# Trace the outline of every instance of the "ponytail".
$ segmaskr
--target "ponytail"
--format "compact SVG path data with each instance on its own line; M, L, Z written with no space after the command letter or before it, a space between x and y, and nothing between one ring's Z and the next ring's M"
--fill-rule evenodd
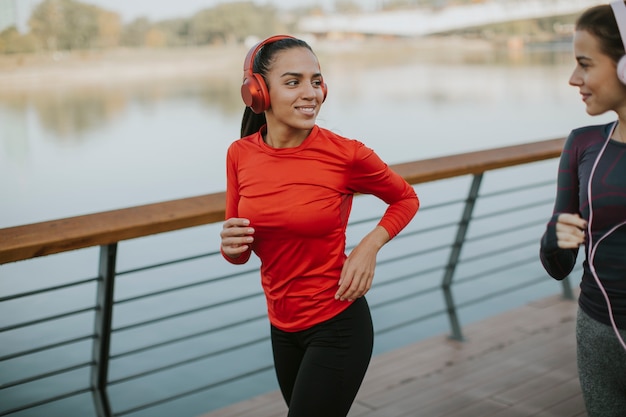
M242 118L241 129L241 134L240 132L242 138L250 135L259 131L262 126L266 124L266 120L265 113L263 112L259 114L254 113L250 107L246 107Z

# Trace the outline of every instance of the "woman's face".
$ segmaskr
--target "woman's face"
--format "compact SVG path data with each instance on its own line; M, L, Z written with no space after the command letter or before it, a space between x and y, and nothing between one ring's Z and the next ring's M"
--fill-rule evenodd
M570 85L578 87L586 108L587 113L591 115L599 115L609 111L623 112L626 108L626 86L620 82L617 76L616 63L608 56L601 52L598 40L595 36L584 30L577 30L574 35L574 51L577 63L569 81Z
M266 118L268 122L268 127L281 124L290 129L303 130L312 130L324 98L322 87L322 78L318 61L315 55L305 47L295 47L278 52L266 78L268 86L270 99L270 107L266 114Z

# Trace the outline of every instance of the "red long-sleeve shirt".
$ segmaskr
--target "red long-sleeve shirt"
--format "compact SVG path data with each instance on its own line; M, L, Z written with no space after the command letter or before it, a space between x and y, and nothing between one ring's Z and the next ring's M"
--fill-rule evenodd
M261 259L261 282L266 295L269 319L274 326L286 331L300 331L329 319L348 307L349 303L335 300L339 277L345 260L346 230L354 193L372 194L390 204L379 223L393 238L405 227L417 212L419 201L413 188L400 176L389 168L375 153L360 142L342 137L316 125L303 143L296 148L273 148L265 144L260 132L238 140L229 147L227 155L227 185L226 218L236 217L247 218L255 231L251 249ZM247 262L250 256L250 250L236 259L224 256L230 262L238 264Z

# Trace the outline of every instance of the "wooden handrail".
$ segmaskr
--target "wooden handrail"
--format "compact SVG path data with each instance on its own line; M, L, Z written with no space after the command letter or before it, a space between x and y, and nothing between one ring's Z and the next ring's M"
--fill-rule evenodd
M0 264L89 247L109 244L125 240L217 222L224 220L225 192L211 194L61 219L0 229ZM565 139L560 138L523 144L391 165L392 168L412 184L422 183L465 175L482 173L491 170L554 158L560 155Z
M393 165L392 168L401 175L411 184L423 183L470 174L479 174L491 170L534 162L559 157L564 144L565 138L547 140L522 144L435 158Z

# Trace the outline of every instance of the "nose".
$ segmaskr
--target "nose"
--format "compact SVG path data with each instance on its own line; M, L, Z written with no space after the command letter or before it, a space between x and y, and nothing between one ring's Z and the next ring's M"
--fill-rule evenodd
M302 91L301 93L303 98L308 99L314 99L316 96L318 88L311 82L304 82L303 85Z
M569 79L569 84L572 86L581 86L583 83L583 79L581 75L579 74L579 70L578 65L573 71Z

